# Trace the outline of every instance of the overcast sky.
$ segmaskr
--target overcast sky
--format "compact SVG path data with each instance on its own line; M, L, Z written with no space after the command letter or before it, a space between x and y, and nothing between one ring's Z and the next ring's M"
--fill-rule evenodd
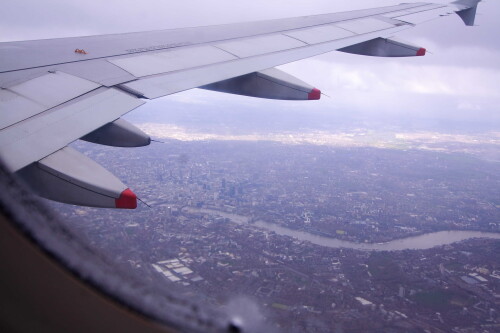
M475 28L466 27L457 16L446 17L400 33L397 37L426 48L432 53L424 57L408 58L379 58L359 56L334 52L279 67L317 87L330 96L318 102L287 102L262 100L203 91L196 89L150 102L142 108L149 112L160 112L173 103L185 105L186 110L197 109L230 108L250 112L254 109L270 111L287 109L291 118L297 112L307 111L313 118L315 113L328 111L337 116L347 113L360 113L371 119L379 117L445 119L487 123L494 127L500 125L500 19L500 1L491 0L480 4ZM375 1L357 0L255 0L249 1L237 0L186 0L182 1L130 0L87 1L53 0L3 0L0 15L0 41L6 41L140 31L308 15L397 4L402 1L380 0ZM448 1L433 1L443 3Z

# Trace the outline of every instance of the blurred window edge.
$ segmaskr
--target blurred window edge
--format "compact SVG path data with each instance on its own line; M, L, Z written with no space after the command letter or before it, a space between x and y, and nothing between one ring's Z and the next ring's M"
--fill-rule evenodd
M203 332L212 331L234 331L234 326L228 321L227 316L212 309L201 308L195 299L187 299L174 291L147 284L141 281L139 277L119 267L106 257L89 246L62 223L57 215L25 187L14 174L9 173L0 162L0 204L1 212L6 221L25 239L35 245L45 256L75 278L105 298L113 300L126 309L130 310L161 330L199 331ZM5 253L1 256L8 256L15 260L16 253ZM4 318L0 318L0 328L8 324ZM26 319L27 314L17 314L17 317ZM41 276L31 276L30 279L39 279ZM10 287L2 283L2 288ZM38 272L42 277L45 272ZM88 313L91 309L83 309ZM79 320L86 321L85 317ZM7 311L0 315L4 316Z

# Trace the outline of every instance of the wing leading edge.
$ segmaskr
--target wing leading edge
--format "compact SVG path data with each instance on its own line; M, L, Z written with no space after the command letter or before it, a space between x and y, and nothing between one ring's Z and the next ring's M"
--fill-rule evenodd
M66 146L79 138L96 143L122 147L135 147L149 144L149 137L131 124L124 122L120 117L143 104L145 99L151 99L198 87L223 92L263 98L295 100L312 100L320 98L321 92L312 86L272 67L335 50L362 55L387 57L420 56L425 54L425 48L393 39L395 33L436 18L457 13L466 25L473 25L479 0L458 0L448 5L417 3L348 12L238 24L125 34L0 43L0 158L7 168L22 177L40 195L53 200L79 205L120 208L136 208L136 195L109 172L83 155Z

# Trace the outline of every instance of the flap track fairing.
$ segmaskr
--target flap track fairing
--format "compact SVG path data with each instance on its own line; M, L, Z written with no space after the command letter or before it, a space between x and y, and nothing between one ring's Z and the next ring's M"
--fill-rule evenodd
M318 100L321 96L321 92L317 89L293 76L275 68L271 68L266 70L260 71L217 82L199 87L203 89L234 94L261 98L283 100Z
M473 26L475 22L475 20L477 9L477 7L478 3L482 0L457 0L459 1L454 1L452 4L457 8L456 12L467 26Z
M81 138L81 140L99 144L117 147L140 147L149 145L151 141L150 137L140 129L128 122L120 118L113 122L107 124L88 134Z
M404 42L393 39L377 38L371 40L339 49L339 51L354 54L370 56L385 57L399 57L422 56L426 55L426 49L421 47L408 44Z
M84 206L111 208L124 208L133 209L137 207L137 199L135 194L115 176L104 168L86 156L69 147L66 147L16 172L36 193L45 198L60 202Z

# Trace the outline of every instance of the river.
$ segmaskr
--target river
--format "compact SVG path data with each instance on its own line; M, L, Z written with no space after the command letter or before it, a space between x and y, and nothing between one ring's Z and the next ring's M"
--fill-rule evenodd
M405 238L397 239L383 243L358 243L329 237L321 236L306 232L292 229L275 224L262 221L255 221L252 225L259 228L275 232L277 234L292 237L304 241L308 241L314 244L334 248L347 248L361 250L381 251L412 250L420 250L453 243L464 240L474 238L485 238L500 239L500 233L483 232L475 231L461 231L455 230L434 232ZM237 224L247 224L250 219L245 216L214 210L193 208L189 207L183 209L189 212L216 215L226 218Z

